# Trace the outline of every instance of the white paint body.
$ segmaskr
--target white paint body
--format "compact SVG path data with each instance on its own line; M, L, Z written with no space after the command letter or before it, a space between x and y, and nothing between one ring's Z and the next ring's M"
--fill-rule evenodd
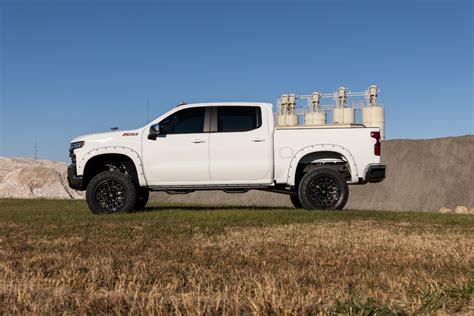
M265 103L251 103L233 102L231 103L206 103L185 105L174 108L141 128L129 131L119 131L87 135L75 138L72 142L85 141L84 147L75 150L77 176L82 176L88 160L95 156L103 154L122 154L131 158L137 169L140 186L185 187L200 187L217 185L230 186L235 185L252 187L259 186L271 187L280 184L294 185L296 167L302 158L309 153L333 152L342 155L350 167L351 177L350 183L356 183L364 179L368 166L380 164L380 157L374 155L374 145L376 140L370 136L372 131L379 131L379 128L366 128L362 126L340 125L274 127L272 105ZM257 106L261 108L262 123L259 128L244 132L209 132L193 134L174 134L152 140L148 139L150 127L177 111L193 107L212 107L215 106Z

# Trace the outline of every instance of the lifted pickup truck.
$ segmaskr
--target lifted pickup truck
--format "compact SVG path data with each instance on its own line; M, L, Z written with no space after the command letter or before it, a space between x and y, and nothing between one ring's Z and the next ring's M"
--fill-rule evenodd
M72 163L68 168L68 179L70 187L77 190L87 190L86 198L90 210L95 214L125 212L144 208L149 196L149 191L165 191L171 194L179 194L202 190L221 190L231 193L238 193L256 189L288 194L295 208L341 210L347 202L349 193L348 184L360 184L383 181L385 174L385 166L380 164L380 132L378 128L367 128L362 125L338 125L274 127L272 105L265 103L237 103L206 103L182 105L174 108L143 127L135 130L110 132L81 136L72 140L69 151Z

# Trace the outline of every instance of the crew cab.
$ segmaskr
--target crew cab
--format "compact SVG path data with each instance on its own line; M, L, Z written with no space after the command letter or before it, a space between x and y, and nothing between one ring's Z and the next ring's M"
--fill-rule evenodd
M380 163L380 129L368 128L360 124L338 125L275 127L272 105L267 103L205 103L181 105L172 109L140 129L100 133L77 137L71 141L69 152L72 162L68 168L68 181L71 188L78 190L86 190L87 203L92 212L97 214L106 213L127 212L144 208L148 200L150 191L165 191L171 194L181 194L201 190L222 190L229 193L239 193L254 189L288 194L295 208L341 210L347 202L349 193L348 185L382 181L385 176L385 166Z

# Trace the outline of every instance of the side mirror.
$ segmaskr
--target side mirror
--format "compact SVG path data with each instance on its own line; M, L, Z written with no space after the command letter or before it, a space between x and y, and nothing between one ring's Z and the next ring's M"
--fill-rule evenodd
M148 137L149 140L155 140L158 138L156 137L161 137L164 135L160 134L160 128L159 124L155 124L151 126L150 129Z

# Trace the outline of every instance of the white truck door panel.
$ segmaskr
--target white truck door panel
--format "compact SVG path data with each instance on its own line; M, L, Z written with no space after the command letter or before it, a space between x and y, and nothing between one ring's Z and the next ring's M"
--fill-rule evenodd
M174 184L178 185L184 183L189 184L196 181L209 181L209 134L204 127L208 123L209 114L205 114L205 107L198 108L189 108L173 113L159 123L160 129L160 135L153 140L143 137L143 157L146 173L147 182L152 185L169 184Z
M144 146L144 160L146 171L147 180L152 184L166 183L168 182L209 181L209 133L203 134L194 134L168 135L165 137L158 137L156 141L147 140Z
M226 181L248 183L256 182L267 179L271 176L271 149L272 143L266 122L266 116L262 114L261 108L257 106L219 106L213 108L211 121L210 146L209 144L210 160L210 175L212 181ZM261 123L264 117L265 124Z

